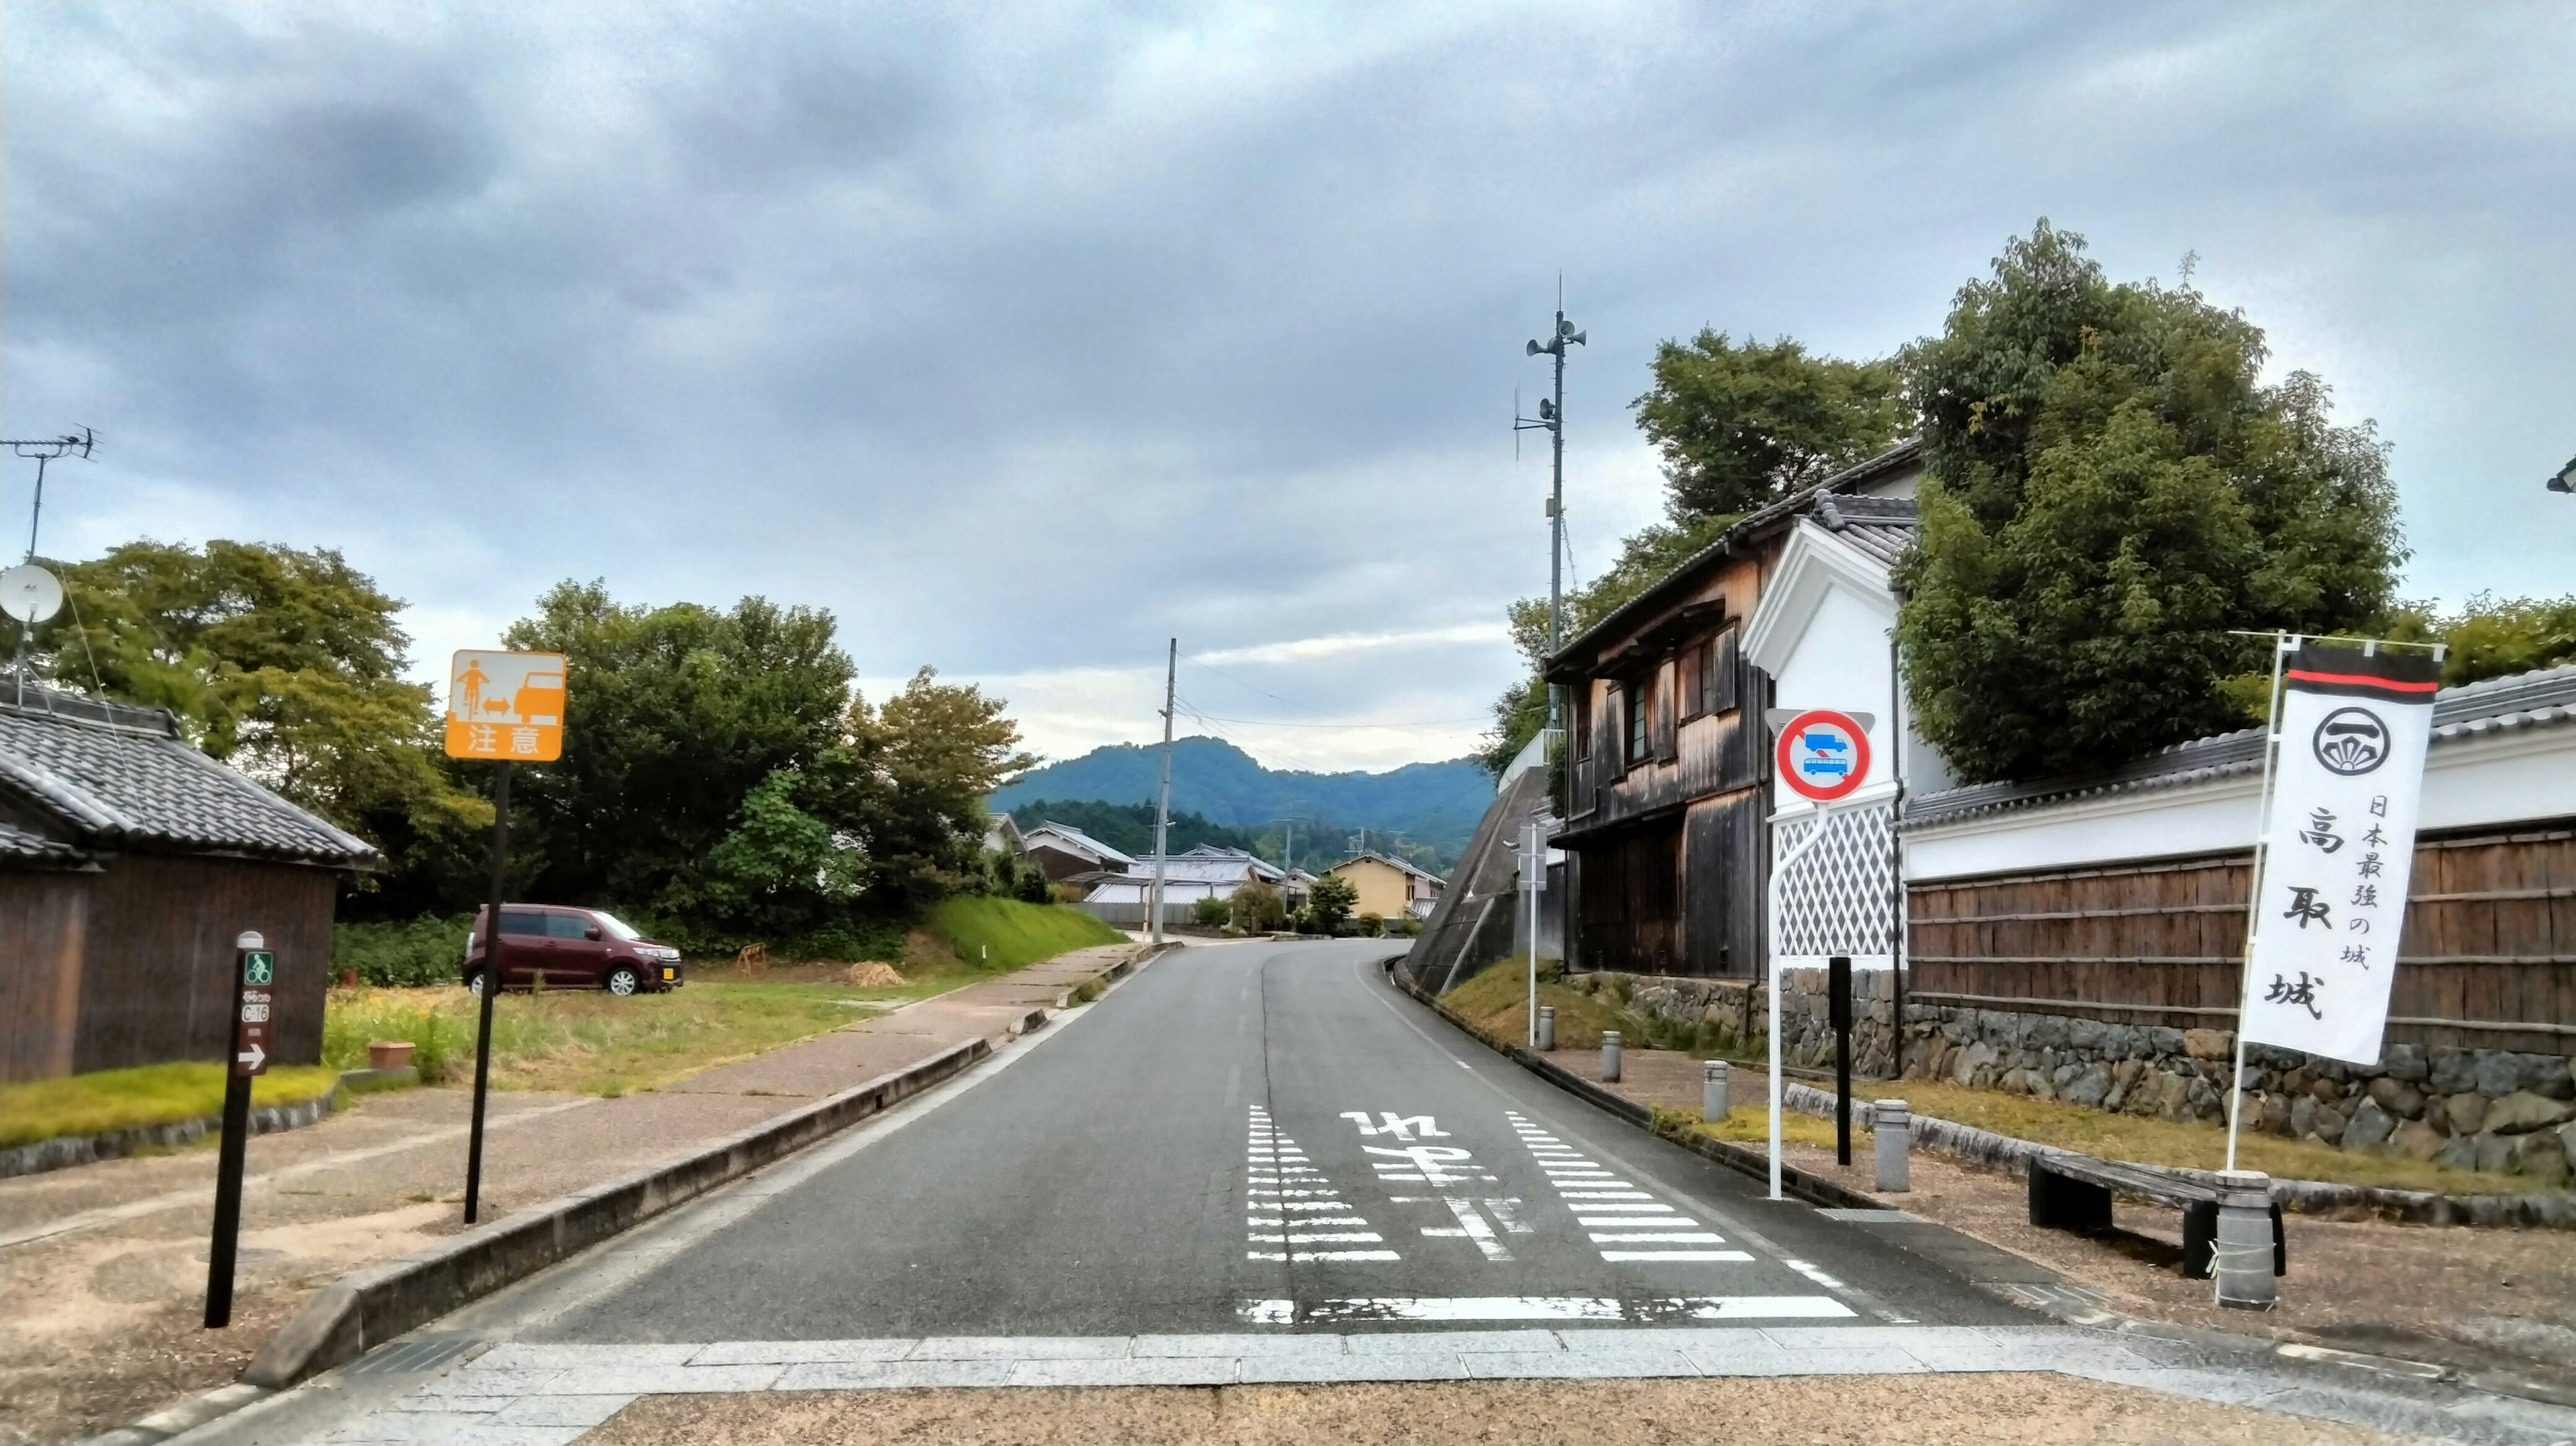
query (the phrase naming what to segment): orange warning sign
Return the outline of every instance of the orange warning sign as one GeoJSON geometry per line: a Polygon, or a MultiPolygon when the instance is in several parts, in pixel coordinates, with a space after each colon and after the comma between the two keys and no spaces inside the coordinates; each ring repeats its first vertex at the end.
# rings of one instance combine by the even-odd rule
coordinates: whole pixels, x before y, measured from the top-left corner
{"type": "Polygon", "coordinates": [[[446,753],[459,758],[530,762],[554,761],[560,757],[567,697],[565,658],[560,654],[464,650],[454,653],[447,689],[446,753]]]}

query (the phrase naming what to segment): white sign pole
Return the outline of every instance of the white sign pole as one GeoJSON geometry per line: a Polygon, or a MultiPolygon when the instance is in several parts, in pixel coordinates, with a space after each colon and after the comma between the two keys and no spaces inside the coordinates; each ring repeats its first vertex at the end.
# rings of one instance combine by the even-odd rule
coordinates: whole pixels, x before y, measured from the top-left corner
{"type": "Polygon", "coordinates": [[[1521,884],[1527,899],[1528,937],[1529,950],[1527,989],[1527,1047],[1537,1048],[1537,983],[1539,876],[1543,870],[1543,856],[1537,819],[1533,817],[1525,823],[1523,852],[1521,862],[1521,884]]]}
{"type": "MultiPolygon", "coordinates": [[[[2247,937],[2241,965],[2243,980],[2251,980],[2254,940],[2258,927],[2269,826],[2273,761],[2278,742],[2280,680],[2284,658],[2298,641],[2277,631],[2274,635],[2274,660],[2266,714],[2261,788],[2257,806],[2257,833],[2249,877],[2247,937]]],[[[2245,1017],[2240,996],[2230,1094],[2229,1125],[2225,1169],[2231,1173],[2237,1170],[2237,1149],[2246,1055],[2245,1017]]]]}

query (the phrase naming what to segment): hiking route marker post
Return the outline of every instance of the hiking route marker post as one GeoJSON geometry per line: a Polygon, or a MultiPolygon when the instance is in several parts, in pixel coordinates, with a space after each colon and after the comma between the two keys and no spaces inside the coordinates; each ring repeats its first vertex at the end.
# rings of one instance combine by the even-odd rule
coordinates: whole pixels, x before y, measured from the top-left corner
{"type": "Polygon", "coordinates": [[[495,818],[488,903],[483,923],[476,1057],[463,1218],[469,1226],[478,1220],[494,1001],[503,984],[503,900],[507,852],[507,814],[513,761],[552,762],[560,757],[568,705],[566,658],[558,654],[459,649],[451,663],[445,731],[446,752],[454,758],[498,761],[494,793],[495,818]]]}
{"type": "Polygon", "coordinates": [[[1866,734],[1875,717],[1867,712],[1773,709],[1765,717],[1778,732],[1774,755],[1779,781],[1793,793],[1815,805],[1813,829],[1773,865],[1767,891],[1766,925],[1768,933],[1769,1199],[1782,1200],[1782,1102],[1784,1093],[1782,1033],[1781,885],[1792,869],[1826,838],[1838,810],[1833,805],[1861,789],[1870,774],[1873,754],[1866,734]]]}
{"type": "Polygon", "coordinates": [[[274,992],[274,958],[260,933],[246,930],[237,937],[232,1014],[233,1028],[222,1111],[216,1199],[209,1252],[204,1328],[227,1328],[231,1311],[253,1078],[265,1071],[274,992]]]}

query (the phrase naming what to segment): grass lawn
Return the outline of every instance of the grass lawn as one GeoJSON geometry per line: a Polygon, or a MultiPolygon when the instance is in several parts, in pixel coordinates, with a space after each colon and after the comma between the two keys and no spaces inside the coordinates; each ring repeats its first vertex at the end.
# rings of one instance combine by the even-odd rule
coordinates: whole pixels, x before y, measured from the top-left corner
{"type": "MultiPolygon", "coordinates": [[[[63,1136],[172,1123],[220,1114],[225,1086],[225,1066],[214,1062],[181,1062],[95,1072],[55,1079],[0,1085],[0,1148],[63,1136]]],[[[303,1103],[329,1093],[337,1085],[335,1069],[280,1066],[253,1080],[253,1106],[283,1106],[303,1103]]]]}
{"type": "MultiPolygon", "coordinates": [[[[1516,1042],[1528,1039],[1528,976],[1525,956],[1491,965],[1442,996],[1443,1002],[1499,1038],[1516,1042]]],[[[1620,1029],[1632,1044],[1640,1040],[1635,1025],[1605,1003],[1541,979],[1538,992],[1539,1004],[1555,1009],[1555,1043],[1559,1049],[1597,1049],[1603,1030],[1620,1029]]]]}
{"type": "Polygon", "coordinates": [[[993,897],[962,897],[945,900],[932,909],[926,928],[949,944],[963,962],[994,972],[1020,968],[1082,947],[1130,942],[1121,931],[1077,909],[1058,905],[1040,905],[993,897]]]}

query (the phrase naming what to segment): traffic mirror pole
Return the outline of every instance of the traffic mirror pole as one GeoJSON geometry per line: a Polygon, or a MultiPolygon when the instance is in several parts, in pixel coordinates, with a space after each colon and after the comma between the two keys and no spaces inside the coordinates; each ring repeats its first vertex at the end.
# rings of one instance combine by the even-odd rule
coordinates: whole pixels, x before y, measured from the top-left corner
{"type": "Polygon", "coordinates": [[[502,985],[502,916],[507,847],[507,817],[512,769],[510,761],[502,760],[496,778],[494,800],[496,812],[482,963],[482,987],[479,1001],[477,1044],[463,1219],[469,1226],[478,1220],[494,1004],[502,985]]]}
{"type": "Polygon", "coordinates": [[[265,1070],[273,994],[274,963],[261,934],[246,930],[237,937],[231,1017],[234,1024],[227,1061],[214,1216],[210,1241],[204,1325],[207,1329],[227,1328],[231,1314],[245,1157],[253,1079],[265,1070]]]}

